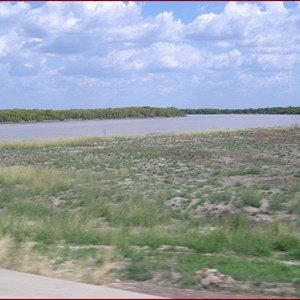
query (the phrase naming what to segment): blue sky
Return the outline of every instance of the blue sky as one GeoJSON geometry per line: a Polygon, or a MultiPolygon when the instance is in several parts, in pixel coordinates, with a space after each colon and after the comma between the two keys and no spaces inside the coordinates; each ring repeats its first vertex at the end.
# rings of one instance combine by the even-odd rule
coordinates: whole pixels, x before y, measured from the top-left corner
{"type": "Polygon", "coordinates": [[[65,109],[72,108],[95,108],[137,106],[149,106],[189,108],[238,108],[300,105],[300,2],[189,2],[72,2],[0,2],[0,109],[15,108],[65,109]]]}

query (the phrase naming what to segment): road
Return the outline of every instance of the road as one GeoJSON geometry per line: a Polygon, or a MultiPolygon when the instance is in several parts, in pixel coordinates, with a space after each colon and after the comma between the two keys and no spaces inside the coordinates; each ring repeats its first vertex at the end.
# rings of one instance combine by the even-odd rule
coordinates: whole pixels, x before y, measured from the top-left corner
{"type": "Polygon", "coordinates": [[[59,298],[57,299],[66,298],[83,298],[128,299],[160,299],[163,298],[146,294],[127,291],[101,286],[79,283],[37,275],[24,273],[0,268],[0,298],[6,299],[11,298],[59,298]]]}

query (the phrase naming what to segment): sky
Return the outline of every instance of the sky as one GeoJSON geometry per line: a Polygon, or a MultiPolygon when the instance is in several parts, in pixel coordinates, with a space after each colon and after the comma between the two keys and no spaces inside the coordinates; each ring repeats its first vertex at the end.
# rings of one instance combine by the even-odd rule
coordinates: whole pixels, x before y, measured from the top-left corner
{"type": "Polygon", "coordinates": [[[132,1],[122,2],[89,1],[70,2],[0,2],[0,109],[23,108],[54,109],[123,107],[134,106],[147,106],[189,108],[250,108],[280,106],[300,106],[300,2],[254,2],[250,1],[220,2],[215,1],[205,2],[153,2],[132,1]]]}

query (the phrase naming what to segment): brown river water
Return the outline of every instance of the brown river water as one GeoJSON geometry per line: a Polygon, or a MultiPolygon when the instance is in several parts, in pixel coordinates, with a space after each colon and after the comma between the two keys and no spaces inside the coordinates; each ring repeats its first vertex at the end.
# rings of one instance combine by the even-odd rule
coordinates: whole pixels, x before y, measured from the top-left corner
{"type": "Polygon", "coordinates": [[[178,133],[197,132],[213,130],[254,128],[263,127],[286,126],[300,126],[300,115],[276,115],[224,114],[216,115],[189,115],[185,117],[145,119],[129,119],[107,120],[91,120],[59,121],[35,123],[0,124],[0,141],[19,140],[49,139],[67,137],[90,136],[128,136],[167,133],[178,133]]]}

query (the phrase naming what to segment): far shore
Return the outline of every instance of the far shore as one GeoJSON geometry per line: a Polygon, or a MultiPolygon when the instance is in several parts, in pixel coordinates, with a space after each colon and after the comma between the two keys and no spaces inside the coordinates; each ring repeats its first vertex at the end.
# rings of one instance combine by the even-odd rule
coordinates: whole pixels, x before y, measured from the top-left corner
{"type": "Polygon", "coordinates": [[[25,124],[54,123],[74,122],[95,121],[102,121],[117,120],[115,121],[124,120],[135,120],[154,119],[161,119],[178,118],[187,117],[187,115],[183,115],[185,116],[177,116],[163,117],[157,116],[159,117],[149,117],[129,118],[105,118],[99,119],[101,118],[88,119],[80,118],[74,119],[70,119],[58,120],[60,119],[46,120],[37,121],[33,120],[29,121],[7,122],[0,122],[0,127],[1,125],[14,124],[25,124]]]}

